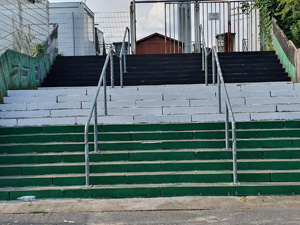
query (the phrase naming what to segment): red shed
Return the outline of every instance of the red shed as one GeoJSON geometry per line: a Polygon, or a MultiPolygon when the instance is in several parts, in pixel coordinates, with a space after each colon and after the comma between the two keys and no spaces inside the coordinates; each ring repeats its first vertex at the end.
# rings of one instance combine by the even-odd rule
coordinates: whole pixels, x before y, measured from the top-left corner
{"type": "Polygon", "coordinates": [[[182,53],[182,42],[171,38],[167,36],[167,41],[166,50],[165,47],[165,36],[161,34],[157,33],[155,33],[137,41],[136,46],[136,53],[139,54],[166,54],[164,53],[170,54],[174,53],[174,42],[175,44],[175,53],[178,53],[178,43],[179,45],[179,53],[182,53]]]}

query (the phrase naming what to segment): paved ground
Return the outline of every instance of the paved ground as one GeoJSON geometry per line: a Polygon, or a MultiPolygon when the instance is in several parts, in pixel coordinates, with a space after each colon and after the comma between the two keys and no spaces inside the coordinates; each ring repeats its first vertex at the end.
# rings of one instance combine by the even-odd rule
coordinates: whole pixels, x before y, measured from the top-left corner
{"type": "Polygon", "coordinates": [[[0,202],[0,224],[34,224],[89,224],[140,225],[145,224],[149,225],[168,224],[180,225],[201,224],[220,224],[224,225],[256,224],[270,224],[274,225],[281,224],[300,224],[300,196],[265,197],[186,197],[138,199],[118,199],[100,200],[91,199],[51,200],[39,200],[32,202],[20,202],[16,201],[8,202],[0,202]]]}

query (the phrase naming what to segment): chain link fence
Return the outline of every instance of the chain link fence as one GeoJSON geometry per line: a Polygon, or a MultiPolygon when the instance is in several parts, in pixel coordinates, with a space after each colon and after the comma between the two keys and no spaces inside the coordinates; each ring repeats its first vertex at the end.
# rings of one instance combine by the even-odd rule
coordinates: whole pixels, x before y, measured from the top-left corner
{"type": "Polygon", "coordinates": [[[125,29],[126,27],[130,27],[130,13],[128,12],[99,12],[95,13],[95,26],[101,30],[103,31],[106,45],[109,46],[114,44],[117,45],[122,42],[124,34],[125,29]]]}
{"type": "Polygon", "coordinates": [[[25,54],[32,55],[36,52],[37,47],[36,46],[43,43],[47,39],[49,35],[49,6],[48,1],[44,0],[0,0],[0,55],[7,49],[11,49],[25,54]]]}
{"type": "Polygon", "coordinates": [[[50,24],[59,23],[59,53],[66,56],[95,55],[103,55],[106,49],[113,44],[117,45],[122,42],[124,33],[126,27],[129,27],[130,23],[130,12],[104,13],[99,12],[91,14],[86,12],[82,13],[77,13],[72,12],[68,13],[50,13],[50,24]]]}
{"type": "Polygon", "coordinates": [[[53,29],[53,25],[56,24],[59,26],[58,33],[58,48],[61,55],[69,56],[92,55],[103,55],[108,47],[112,45],[117,45],[122,42],[125,28],[130,26],[130,16],[129,12],[111,12],[107,13],[100,12],[94,13],[88,10],[84,10],[79,13],[68,8],[65,13],[55,13],[51,8],[55,8],[55,4],[50,3],[46,0],[0,0],[0,54],[4,53],[7,48],[22,53],[29,55],[35,54],[39,46],[48,38],[49,34],[53,29]]]}

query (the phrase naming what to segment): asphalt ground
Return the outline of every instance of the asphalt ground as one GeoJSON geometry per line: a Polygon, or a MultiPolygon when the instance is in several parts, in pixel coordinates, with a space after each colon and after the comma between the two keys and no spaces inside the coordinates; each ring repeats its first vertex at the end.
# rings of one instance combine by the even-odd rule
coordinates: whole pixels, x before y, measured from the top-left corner
{"type": "Polygon", "coordinates": [[[18,224],[31,225],[41,224],[45,225],[60,224],[84,224],[95,225],[93,224],[106,225],[169,225],[219,224],[225,225],[256,224],[270,224],[274,225],[281,224],[300,224],[300,196],[257,196],[251,197],[183,197],[161,198],[143,198],[121,199],[82,199],[50,200],[38,200],[31,202],[22,202],[18,201],[4,202],[0,202],[0,224],[18,224]]]}

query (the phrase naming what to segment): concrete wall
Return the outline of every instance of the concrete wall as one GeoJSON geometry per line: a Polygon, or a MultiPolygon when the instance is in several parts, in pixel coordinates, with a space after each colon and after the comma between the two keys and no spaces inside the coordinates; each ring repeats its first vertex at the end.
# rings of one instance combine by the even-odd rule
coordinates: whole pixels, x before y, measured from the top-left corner
{"type": "Polygon", "coordinates": [[[272,30],[273,45],[276,52],[281,62],[284,66],[287,72],[291,78],[294,82],[300,83],[300,49],[297,49],[293,42],[289,40],[281,29],[277,24],[277,20],[273,19],[272,30]]]}
{"type": "Polygon", "coordinates": [[[8,49],[4,53],[0,55],[0,103],[3,103],[3,97],[7,96],[7,91],[9,90],[32,89],[36,89],[46,76],[57,55],[58,51],[57,44],[57,27],[51,34],[48,39],[43,45],[43,50],[37,53],[34,57],[29,55],[24,54],[8,49]]]}

